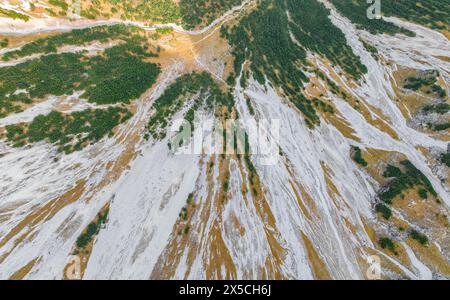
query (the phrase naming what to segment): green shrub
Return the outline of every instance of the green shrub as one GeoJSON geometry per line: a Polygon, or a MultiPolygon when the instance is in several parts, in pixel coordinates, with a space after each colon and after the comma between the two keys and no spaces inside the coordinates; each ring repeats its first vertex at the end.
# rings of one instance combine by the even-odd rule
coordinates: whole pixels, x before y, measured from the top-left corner
{"type": "Polygon", "coordinates": [[[410,237],[415,240],[419,242],[422,245],[427,245],[429,242],[428,237],[426,235],[419,232],[413,229],[410,232],[410,237]]]}
{"type": "Polygon", "coordinates": [[[386,237],[383,237],[379,239],[379,245],[380,245],[382,249],[387,249],[395,253],[396,253],[395,248],[396,248],[394,243],[391,239],[386,237]]]}
{"type": "Polygon", "coordinates": [[[404,86],[404,88],[416,91],[420,89],[421,87],[425,86],[429,86],[435,83],[437,79],[435,77],[419,78],[417,77],[410,77],[406,79],[406,83],[404,86]]]}
{"type": "Polygon", "coordinates": [[[419,196],[423,199],[427,199],[428,198],[428,194],[427,190],[426,190],[422,188],[421,189],[420,188],[418,192],[419,196]]]}
{"type": "Polygon", "coordinates": [[[353,146],[352,145],[353,157],[352,155],[353,160],[362,166],[365,167],[369,164],[363,159],[361,149],[359,147],[353,146]]]}
{"type": "Polygon", "coordinates": [[[401,170],[398,168],[394,166],[390,165],[388,165],[384,173],[383,172],[383,176],[387,178],[394,177],[400,177],[402,174],[401,170]]]}
{"type": "Polygon", "coordinates": [[[382,216],[385,218],[383,219],[389,220],[392,216],[392,212],[390,208],[384,204],[382,203],[378,203],[376,206],[376,212],[382,214],[382,216]]]}
{"type": "Polygon", "coordinates": [[[69,7],[69,5],[63,0],[48,0],[49,4],[53,4],[51,5],[57,6],[63,10],[63,11],[67,11],[69,7]]]}
{"type": "Polygon", "coordinates": [[[9,44],[9,40],[5,38],[1,40],[0,43],[0,48],[4,48],[8,46],[9,44]]]}
{"type": "Polygon", "coordinates": [[[190,227],[187,225],[186,225],[183,230],[183,234],[186,235],[189,233],[190,227]]]}
{"type": "Polygon", "coordinates": [[[427,113],[431,113],[446,114],[450,109],[450,104],[449,104],[445,102],[441,102],[443,103],[434,104],[430,104],[425,106],[422,110],[427,113]]]}
{"type": "Polygon", "coordinates": [[[5,16],[9,18],[16,19],[20,19],[26,22],[29,21],[29,16],[19,13],[13,10],[3,9],[5,8],[0,8],[0,16],[5,16]]]}
{"type": "Polygon", "coordinates": [[[450,167],[450,153],[444,153],[446,154],[442,154],[440,158],[440,161],[446,165],[448,167],[450,167]]]}
{"type": "Polygon", "coordinates": [[[434,131],[442,131],[446,130],[450,128],[450,122],[446,122],[448,123],[437,124],[432,127],[434,131]]]}
{"type": "Polygon", "coordinates": [[[76,246],[79,248],[85,248],[92,240],[98,233],[100,231],[101,225],[106,223],[109,210],[107,210],[103,213],[99,213],[96,219],[96,221],[91,222],[87,227],[85,231],[79,236],[76,242],[76,246]]]}
{"type": "Polygon", "coordinates": [[[194,199],[194,194],[192,193],[191,192],[188,196],[187,201],[186,201],[188,205],[192,204],[194,199]]]}
{"type": "MultiPolygon", "coordinates": [[[[436,94],[441,98],[447,97],[446,96],[446,91],[440,86],[436,84],[434,84],[433,86],[432,84],[431,91],[436,94]]],[[[447,112],[448,110],[448,106],[450,106],[448,103],[447,105],[447,112]]]]}
{"type": "Polygon", "coordinates": [[[179,215],[179,216],[183,221],[187,221],[188,217],[188,215],[187,208],[185,207],[183,207],[179,215]]]}

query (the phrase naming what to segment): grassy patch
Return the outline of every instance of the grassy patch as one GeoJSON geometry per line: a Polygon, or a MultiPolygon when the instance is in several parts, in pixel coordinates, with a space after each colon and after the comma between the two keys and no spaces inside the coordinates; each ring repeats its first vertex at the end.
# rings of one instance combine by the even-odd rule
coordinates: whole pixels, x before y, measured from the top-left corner
{"type": "Polygon", "coordinates": [[[154,31],[158,34],[162,35],[169,34],[173,32],[173,28],[169,27],[165,27],[163,28],[158,28],[154,31]]]}
{"type": "Polygon", "coordinates": [[[15,11],[2,8],[0,8],[0,17],[5,17],[14,19],[18,19],[22,20],[26,22],[29,21],[29,17],[26,15],[19,13],[15,11]]]}
{"type": "Polygon", "coordinates": [[[55,6],[57,6],[66,11],[68,10],[69,6],[66,2],[67,1],[61,0],[48,0],[49,4],[51,4],[55,6]]]}
{"type": "MultiPolygon", "coordinates": [[[[52,5],[57,7],[59,9],[59,13],[57,13],[61,16],[65,16],[66,15],[69,8],[69,7],[68,3],[64,0],[49,0],[48,3],[52,5]]],[[[55,12],[54,14],[56,14],[55,12]]]]}

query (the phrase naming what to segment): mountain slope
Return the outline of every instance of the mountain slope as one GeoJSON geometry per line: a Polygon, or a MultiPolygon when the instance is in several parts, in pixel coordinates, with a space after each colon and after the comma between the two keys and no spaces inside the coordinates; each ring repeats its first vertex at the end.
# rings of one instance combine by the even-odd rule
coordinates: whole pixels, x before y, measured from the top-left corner
{"type": "MultiPolygon", "coordinates": [[[[449,174],[448,151],[450,44],[445,16],[413,24],[387,9],[386,25],[363,24],[349,11],[350,2],[308,0],[262,1],[195,1],[181,1],[176,5],[178,13],[150,20],[122,2],[114,15],[98,17],[97,13],[72,20],[70,15],[33,13],[27,2],[2,1],[1,7],[29,16],[29,20],[5,18],[0,25],[1,40],[0,83],[0,167],[6,171],[0,177],[0,278],[173,279],[369,279],[368,271],[374,258],[381,261],[381,278],[448,279],[450,275],[449,250],[449,174]],[[269,155],[258,154],[258,143],[223,139],[208,152],[208,142],[213,136],[210,126],[200,138],[200,151],[182,154],[173,151],[198,146],[196,131],[179,140],[179,131],[197,122],[194,112],[223,124],[228,120],[269,121],[280,127],[263,138],[277,141],[269,155]],[[191,19],[183,18],[183,10],[196,12],[191,19]],[[395,31],[382,34],[378,28],[390,28],[395,31]],[[154,26],[158,23],[178,23],[165,26],[154,26]],[[183,126],[172,126],[183,119],[183,126]]],[[[435,9],[436,1],[420,1],[426,9],[435,9]]],[[[35,7],[51,4],[36,0],[35,7]]]]}

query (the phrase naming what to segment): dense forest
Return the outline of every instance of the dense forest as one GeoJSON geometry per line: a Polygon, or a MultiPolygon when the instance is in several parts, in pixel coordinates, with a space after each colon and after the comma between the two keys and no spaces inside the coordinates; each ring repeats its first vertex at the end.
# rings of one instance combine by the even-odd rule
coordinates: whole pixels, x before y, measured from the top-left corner
{"type": "MultiPolygon", "coordinates": [[[[367,10],[369,6],[365,0],[358,1],[348,0],[333,0],[331,1],[339,12],[346,17],[350,19],[351,22],[357,26],[357,28],[366,30],[373,34],[384,33],[391,34],[402,33],[409,36],[413,36],[415,34],[403,28],[397,26],[390,22],[385,21],[383,18],[379,19],[369,19],[367,16],[367,10]]],[[[384,2],[382,2],[382,12],[385,12],[384,2]]]]}
{"type": "MultiPolygon", "coordinates": [[[[59,96],[72,94],[76,91],[84,91],[82,96],[92,102],[103,104],[122,102],[126,103],[137,98],[155,83],[160,71],[160,67],[153,63],[146,62],[145,59],[157,55],[148,50],[148,45],[141,45],[140,37],[136,39],[129,38],[127,42],[107,49],[98,55],[91,57],[87,56],[83,53],[66,53],[45,55],[29,61],[8,67],[0,68],[0,116],[5,116],[10,113],[20,111],[21,107],[20,103],[30,104],[33,99],[40,99],[50,95],[59,96]]],[[[50,44],[52,49],[61,44],[82,42],[79,31],[58,37],[54,37],[37,41],[30,48],[23,47],[20,51],[26,51],[30,53],[45,51],[50,44]]],[[[104,31],[90,31],[87,37],[90,41],[93,35],[104,37],[104,31]]],[[[120,26],[111,31],[121,31],[120,26]]]]}
{"type": "Polygon", "coordinates": [[[245,85],[251,71],[254,78],[264,85],[266,78],[273,84],[281,88],[297,108],[303,112],[309,125],[319,124],[319,119],[313,104],[302,95],[302,86],[309,80],[303,71],[308,64],[306,59],[307,51],[315,52],[327,58],[334,64],[338,65],[352,77],[358,79],[368,70],[347,44],[344,34],[332,24],[329,18],[329,12],[324,5],[314,0],[296,0],[276,1],[266,0],[260,2],[258,9],[254,10],[248,15],[242,18],[236,26],[222,28],[222,35],[227,38],[233,48],[232,52],[235,58],[234,67],[234,72],[228,80],[231,85],[240,73],[245,60],[250,62],[250,69],[244,72],[240,84],[245,85]]]}
{"type": "MultiPolygon", "coordinates": [[[[233,7],[241,4],[244,0],[80,0],[80,15],[85,18],[90,19],[104,19],[119,18],[123,20],[130,20],[142,22],[148,24],[153,24],[176,23],[181,24],[187,29],[191,29],[201,25],[207,25],[233,7]]],[[[75,0],[48,0],[48,6],[44,8],[46,14],[53,17],[67,17],[69,12],[73,12],[72,6],[75,0]]],[[[0,8],[0,16],[28,21],[30,16],[11,10],[0,8]]],[[[31,3],[32,11],[36,6],[31,3]]]]}
{"type": "Polygon", "coordinates": [[[53,95],[57,96],[70,95],[75,91],[86,91],[82,96],[93,102],[104,104],[122,102],[127,103],[131,100],[137,98],[155,83],[160,71],[158,65],[143,61],[137,51],[143,51],[141,47],[135,48],[128,44],[106,49],[105,54],[89,58],[79,53],[71,53],[53,54],[10,67],[0,68],[0,114],[5,115],[18,110],[17,102],[30,103],[32,99],[53,95]]]}
{"type": "Polygon", "coordinates": [[[87,44],[94,41],[105,42],[113,40],[119,40],[131,42],[140,38],[137,34],[141,31],[136,27],[123,25],[119,24],[120,25],[108,26],[98,26],[90,28],[80,29],[75,29],[69,32],[43,38],[38,39],[26,44],[17,50],[7,52],[2,56],[2,60],[8,61],[9,60],[29,56],[33,54],[42,54],[55,53],[59,47],[70,45],[79,46],[87,44]]]}
{"type": "MultiPolygon", "coordinates": [[[[449,30],[450,8],[450,1],[446,0],[420,0],[416,1],[408,0],[398,0],[394,1],[381,1],[381,14],[386,17],[392,16],[402,18],[412,22],[421,24],[429,27],[433,29],[445,29],[449,30]]],[[[367,18],[366,12],[369,5],[366,0],[331,0],[340,13],[348,18],[360,27],[374,34],[381,33],[386,33],[390,34],[401,33],[409,35],[415,35],[411,32],[382,19],[375,19],[371,20],[367,18]]]]}
{"type": "Polygon", "coordinates": [[[12,143],[14,147],[21,147],[29,143],[35,143],[44,140],[57,146],[59,151],[63,151],[67,154],[80,150],[86,146],[100,140],[105,136],[111,133],[116,126],[128,120],[131,116],[131,112],[124,108],[112,107],[103,110],[99,109],[93,110],[89,109],[79,112],[75,112],[67,115],[54,111],[46,115],[42,115],[35,117],[31,123],[18,124],[6,126],[7,131],[6,136],[12,143]]]}
{"type": "MultiPolygon", "coordinates": [[[[16,51],[9,53],[8,59],[37,54],[43,55],[11,66],[0,68],[0,118],[10,113],[20,111],[24,104],[31,104],[34,100],[43,99],[48,96],[59,96],[70,95],[77,91],[81,92],[81,97],[98,104],[128,103],[138,98],[155,83],[160,72],[160,67],[147,59],[157,56],[141,35],[136,34],[136,28],[119,25],[108,27],[102,26],[89,29],[77,30],[37,40],[26,45],[16,51]],[[109,41],[114,39],[118,43],[93,55],[83,51],[75,52],[57,53],[57,48],[66,45],[82,45],[91,41],[109,41]]],[[[88,110],[66,114],[54,111],[48,114],[35,117],[32,122],[7,126],[5,136],[15,148],[44,140],[57,146],[59,150],[68,153],[79,150],[88,145],[96,142],[110,134],[115,127],[131,118],[131,112],[123,107],[111,107],[107,109],[88,110]]]]}
{"type": "Polygon", "coordinates": [[[184,27],[188,29],[192,29],[200,25],[207,25],[211,23],[216,19],[232,8],[241,4],[244,0],[180,0],[179,4],[180,8],[180,12],[182,19],[182,23],[184,27]]]}
{"type": "Polygon", "coordinates": [[[82,16],[90,19],[118,17],[124,20],[134,20],[149,23],[176,23],[180,18],[178,5],[172,0],[101,0],[103,1],[95,0],[91,1],[82,1],[82,7],[81,14],[82,16]]]}
{"type": "Polygon", "coordinates": [[[242,3],[242,0],[181,0],[177,1],[169,0],[107,0],[101,1],[96,0],[83,3],[81,16],[92,19],[99,18],[109,18],[113,16],[118,16],[122,19],[127,20],[135,20],[147,23],[181,23],[187,29],[192,29],[200,25],[207,25],[233,7],[242,3]]]}
{"type": "Polygon", "coordinates": [[[169,123],[171,117],[186,105],[186,100],[193,96],[195,99],[189,110],[185,113],[184,117],[186,121],[192,124],[194,117],[194,113],[201,107],[211,110],[220,107],[227,107],[228,111],[231,111],[234,104],[233,99],[231,95],[222,91],[219,86],[214,80],[209,73],[204,72],[200,73],[193,72],[180,77],[164,91],[164,92],[154,103],[152,107],[153,114],[149,121],[147,127],[151,135],[156,139],[162,139],[167,135],[165,130],[169,123]]]}

